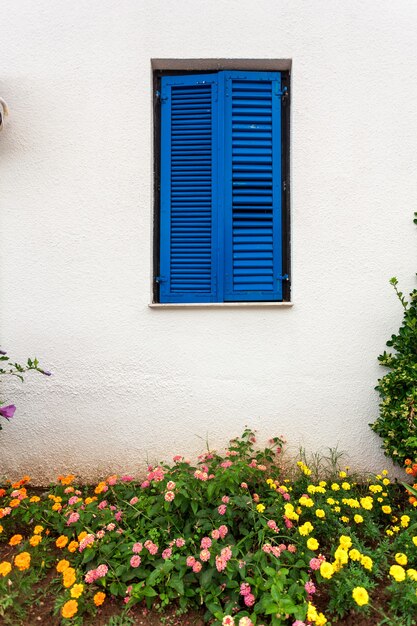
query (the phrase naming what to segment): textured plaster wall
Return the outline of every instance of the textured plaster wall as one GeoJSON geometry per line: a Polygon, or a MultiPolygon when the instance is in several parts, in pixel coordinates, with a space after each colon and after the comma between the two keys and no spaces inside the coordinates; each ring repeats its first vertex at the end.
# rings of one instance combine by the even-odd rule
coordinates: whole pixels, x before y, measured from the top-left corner
{"type": "Polygon", "coordinates": [[[19,407],[13,422],[6,425],[0,436],[0,472],[13,476],[27,470],[40,482],[71,469],[88,479],[112,470],[137,470],[145,462],[181,452],[192,454],[203,449],[205,437],[218,448],[247,424],[259,430],[260,439],[280,433],[312,450],[339,444],[357,467],[379,468],[384,463],[378,440],[366,425],[377,416],[376,380],[381,373],[376,358],[401,321],[401,308],[388,287],[388,278],[397,275],[406,291],[414,286],[417,263],[417,234],[411,218],[417,202],[417,4],[413,1],[216,0],[192,3],[188,0],[74,0],[23,0],[3,11],[0,28],[1,46],[0,94],[8,103],[12,114],[0,140],[1,244],[0,248],[1,342],[17,359],[36,354],[55,375],[50,379],[34,376],[24,386],[8,381],[1,394],[19,407]],[[182,58],[292,58],[292,216],[293,308],[150,310],[152,176],[151,57],[182,58]]]}

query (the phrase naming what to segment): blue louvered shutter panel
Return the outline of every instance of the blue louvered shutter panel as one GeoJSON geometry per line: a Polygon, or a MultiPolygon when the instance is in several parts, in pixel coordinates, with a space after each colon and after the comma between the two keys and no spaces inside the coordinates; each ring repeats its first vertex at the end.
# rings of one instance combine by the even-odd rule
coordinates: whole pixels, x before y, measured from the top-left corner
{"type": "Polygon", "coordinates": [[[223,72],[225,99],[224,130],[225,150],[224,160],[225,188],[224,216],[225,220],[225,272],[224,301],[265,301],[282,299],[282,235],[281,112],[281,89],[280,72],[223,72]]]}
{"type": "Polygon", "coordinates": [[[217,292],[218,256],[217,235],[218,231],[217,214],[217,201],[218,187],[217,174],[218,152],[218,74],[169,76],[162,77],[161,90],[161,241],[160,270],[160,302],[214,302],[220,300],[217,292]]]}

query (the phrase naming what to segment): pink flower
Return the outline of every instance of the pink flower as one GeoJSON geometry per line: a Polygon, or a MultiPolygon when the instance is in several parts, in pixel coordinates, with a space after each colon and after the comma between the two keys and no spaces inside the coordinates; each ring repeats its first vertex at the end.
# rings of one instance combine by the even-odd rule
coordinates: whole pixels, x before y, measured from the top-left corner
{"type": "Polygon", "coordinates": [[[246,565],[246,561],[243,560],[239,560],[238,565],[239,569],[241,569],[246,565]]]}
{"type": "Polygon", "coordinates": [[[73,495],[68,501],[68,505],[72,506],[73,504],[77,503],[79,499],[78,496],[73,495]]]}
{"type": "Polygon", "coordinates": [[[219,530],[215,529],[211,532],[211,537],[216,540],[220,538],[220,534],[219,530]]]}
{"type": "Polygon", "coordinates": [[[224,504],[228,504],[230,499],[229,497],[225,495],[225,496],[222,497],[222,501],[224,504]]]}
{"type": "Polygon", "coordinates": [[[161,557],[165,560],[170,558],[172,554],[172,549],[170,548],[168,548],[163,551],[161,557]]]}
{"type": "Polygon", "coordinates": [[[230,546],[226,546],[226,547],[222,549],[220,554],[221,558],[225,559],[227,563],[227,561],[232,557],[232,552],[230,546]]]}
{"type": "Polygon", "coordinates": [[[146,540],[144,544],[145,547],[151,555],[155,555],[156,554],[158,550],[158,546],[151,541],[150,540],[146,540]]]}
{"type": "Polygon", "coordinates": [[[111,532],[112,531],[115,529],[116,525],[113,523],[109,523],[106,528],[107,528],[107,530],[111,532]]]}
{"type": "Polygon", "coordinates": [[[293,544],[288,544],[287,549],[290,553],[296,553],[297,549],[297,547],[293,544]]]}
{"type": "Polygon", "coordinates": [[[134,505],[138,502],[139,498],[137,496],[133,496],[135,497],[132,497],[130,501],[130,505],[134,505]]]}
{"type": "Polygon", "coordinates": [[[196,560],[194,556],[188,556],[186,560],[186,565],[189,567],[193,567],[194,563],[195,565],[196,560]]]}
{"type": "Polygon", "coordinates": [[[140,486],[142,489],[146,488],[150,486],[150,482],[147,480],[146,480],[142,482],[140,486]]]}
{"type": "Polygon", "coordinates": [[[108,572],[108,566],[104,564],[102,564],[98,566],[96,570],[96,577],[99,578],[104,577],[108,572]]]}
{"type": "Polygon", "coordinates": [[[228,615],[224,617],[222,621],[222,626],[235,626],[235,621],[233,617],[229,615],[228,615]]]}
{"type": "Polygon", "coordinates": [[[95,573],[96,575],[96,570],[88,570],[84,577],[85,582],[89,584],[94,582],[96,578],[95,573]]]}
{"type": "Polygon", "coordinates": [[[271,544],[267,543],[262,546],[262,550],[266,553],[271,553],[272,549],[272,548],[271,544]]]}
{"type": "Polygon", "coordinates": [[[206,549],[210,548],[212,544],[212,542],[210,538],[208,537],[203,537],[201,540],[201,548],[206,549]]]}
{"type": "Polygon", "coordinates": [[[173,461],[176,462],[181,462],[183,458],[181,455],[176,455],[173,457],[173,461]]]}
{"type": "Polygon", "coordinates": [[[259,464],[257,467],[258,470],[262,471],[266,471],[266,469],[267,469],[265,465],[259,464]]]}
{"type": "Polygon", "coordinates": [[[169,481],[167,484],[167,490],[171,491],[175,489],[176,483],[173,481],[169,481]]]}
{"type": "Polygon", "coordinates": [[[194,473],[194,477],[202,481],[206,481],[208,480],[208,476],[207,472],[204,472],[200,470],[196,470],[194,473]]]}
{"type": "Polygon", "coordinates": [[[297,621],[293,622],[292,626],[306,626],[305,622],[299,620],[295,620],[297,621]]]}
{"type": "Polygon", "coordinates": [[[286,492],[283,495],[284,500],[289,501],[291,498],[290,494],[286,492]]]}
{"type": "Polygon", "coordinates": [[[309,565],[312,570],[316,570],[320,569],[321,561],[317,558],[312,558],[309,563],[309,565]]]}
{"type": "Polygon", "coordinates": [[[240,485],[240,487],[244,489],[248,489],[248,486],[246,482],[242,482],[240,485]]]}
{"type": "Polygon", "coordinates": [[[108,504],[106,500],[101,501],[98,505],[98,509],[102,510],[107,507],[108,504]]]}
{"type": "Polygon", "coordinates": [[[198,561],[196,560],[192,567],[194,573],[198,573],[200,572],[202,568],[202,564],[198,561]]]}
{"type": "Polygon", "coordinates": [[[224,461],[220,464],[221,467],[226,469],[233,465],[232,461],[228,460],[224,461]]]}
{"type": "Polygon", "coordinates": [[[112,486],[116,484],[117,482],[117,476],[115,475],[110,477],[107,480],[108,485],[112,486]]]}
{"type": "Polygon", "coordinates": [[[16,410],[16,406],[14,405],[6,405],[8,406],[4,406],[0,407],[0,416],[1,416],[8,420],[13,417],[16,410]]]}
{"type": "Polygon", "coordinates": [[[141,557],[138,555],[136,554],[131,557],[130,562],[131,567],[134,568],[139,567],[141,563],[141,557]]]}
{"type": "Polygon", "coordinates": [[[122,511],[117,511],[114,516],[117,522],[120,522],[122,518],[122,511]]]}
{"type": "Polygon", "coordinates": [[[200,560],[204,562],[207,562],[210,558],[210,552],[208,549],[204,549],[200,551],[200,560]]]}
{"type": "Polygon", "coordinates": [[[78,521],[80,517],[79,513],[75,512],[74,512],[72,513],[71,513],[67,521],[67,525],[69,525],[78,521]]]}
{"type": "Polygon", "coordinates": [[[220,515],[224,515],[226,513],[227,507],[227,506],[223,504],[218,507],[218,512],[220,515]]]}
{"type": "Polygon", "coordinates": [[[87,547],[89,545],[93,544],[94,542],[94,535],[92,534],[87,534],[85,538],[81,541],[78,550],[79,548],[79,552],[83,552],[87,547]]]}
{"type": "Polygon", "coordinates": [[[272,530],[276,532],[280,531],[279,530],[275,521],[274,520],[270,520],[267,522],[267,526],[272,530]]]}
{"type": "Polygon", "coordinates": [[[175,497],[175,493],[172,491],[167,491],[164,497],[165,501],[170,502],[172,502],[173,501],[175,497]]]}
{"type": "Polygon", "coordinates": [[[105,531],[103,530],[99,530],[96,534],[96,538],[98,539],[102,539],[104,536],[105,535],[105,531]]]}
{"type": "Polygon", "coordinates": [[[310,595],[312,595],[316,592],[316,588],[313,582],[311,581],[307,581],[305,584],[305,588],[306,592],[310,595]]]}
{"type": "Polygon", "coordinates": [[[249,463],[249,467],[254,468],[258,467],[257,466],[257,463],[255,459],[254,459],[249,463]]]}
{"type": "Polygon", "coordinates": [[[249,584],[245,582],[243,582],[240,587],[240,595],[244,596],[250,593],[251,592],[251,588],[249,584]]]}
{"type": "Polygon", "coordinates": [[[125,475],[121,477],[121,481],[126,482],[132,482],[134,479],[134,477],[130,475],[125,475]]]}
{"type": "Polygon", "coordinates": [[[249,607],[252,606],[255,602],[255,596],[252,594],[250,593],[244,596],[244,601],[245,605],[249,607]]]}
{"type": "Polygon", "coordinates": [[[137,542],[133,545],[132,550],[135,554],[140,554],[143,548],[143,547],[142,543],[138,542],[137,542]]]}
{"type": "Polygon", "coordinates": [[[216,569],[217,567],[218,572],[222,572],[226,567],[227,565],[227,561],[220,556],[216,556],[215,559],[216,569]]]}
{"type": "Polygon", "coordinates": [[[180,548],[184,546],[185,544],[185,540],[183,538],[179,538],[175,540],[176,547],[180,548]]]}
{"type": "Polygon", "coordinates": [[[273,546],[272,545],[271,551],[273,555],[277,558],[279,558],[281,554],[281,551],[279,547],[273,546]]]}
{"type": "Polygon", "coordinates": [[[284,516],[284,522],[287,529],[289,529],[293,527],[293,525],[292,521],[288,518],[284,516]]]}
{"type": "Polygon", "coordinates": [[[228,533],[228,529],[226,525],[221,525],[218,530],[220,535],[221,539],[225,538],[228,533]]]}

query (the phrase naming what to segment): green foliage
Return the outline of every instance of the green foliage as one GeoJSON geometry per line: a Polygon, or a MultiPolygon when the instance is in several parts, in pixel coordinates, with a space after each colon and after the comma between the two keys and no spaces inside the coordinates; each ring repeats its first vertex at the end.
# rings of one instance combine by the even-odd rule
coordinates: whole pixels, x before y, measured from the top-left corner
{"type": "MultiPolygon", "coordinates": [[[[386,455],[391,457],[395,463],[402,465],[406,459],[417,459],[417,289],[413,290],[408,302],[398,287],[398,280],[394,277],[390,281],[404,309],[403,321],[398,333],[392,336],[387,345],[393,351],[383,353],[378,360],[385,367],[389,368],[389,372],[379,380],[376,388],[379,392],[381,397],[379,417],[370,427],[383,438],[383,448],[386,455]]],[[[414,221],[417,225],[417,212],[414,221]]]]}

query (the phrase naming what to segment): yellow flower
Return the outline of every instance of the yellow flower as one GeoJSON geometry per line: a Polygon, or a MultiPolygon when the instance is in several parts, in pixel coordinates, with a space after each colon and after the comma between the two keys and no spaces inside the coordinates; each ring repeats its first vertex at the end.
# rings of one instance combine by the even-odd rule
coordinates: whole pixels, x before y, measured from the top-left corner
{"type": "Polygon", "coordinates": [[[14,562],[17,568],[21,571],[23,571],[29,568],[31,559],[30,554],[27,552],[23,552],[18,554],[17,554],[14,560],[14,562]]]}
{"type": "Polygon", "coordinates": [[[336,501],[332,498],[329,497],[326,501],[329,505],[333,505],[336,504],[336,501]]]}
{"type": "Polygon", "coordinates": [[[40,501],[40,497],[38,496],[32,496],[29,501],[29,502],[34,503],[38,502],[40,501]]]}
{"type": "Polygon", "coordinates": [[[350,490],[351,486],[348,482],[343,482],[341,486],[343,490],[350,490]]]}
{"type": "Polygon", "coordinates": [[[32,547],[36,547],[42,540],[42,537],[39,535],[34,535],[30,538],[29,542],[32,547]]]}
{"type": "Polygon", "coordinates": [[[312,499],[305,496],[301,496],[299,500],[299,504],[303,506],[309,507],[309,508],[313,506],[314,504],[314,503],[312,499]]]}
{"type": "Polygon", "coordinates": [[[369,596],[368,593],[365,588],[361,587],[355,587],[352,592],[352,596],[355,601],[358,605],[358,606],[362,606],[368,604],[369,600],[369,596]]]}
{"type": "Polygon", "coordinates": [[[66,588],[72,587],[76,580],[76,574],[74,568],[70,567],[67,567],[63,572],[63,586],[66,588]]]}
{"type": "Polygon", "coordinates": [[[382,486],[378,485],[371,485],[370,484],[369,489],[372,493],[377,493],[382,491],[383,490],[382,486]]]}
{"type": "Polygon", "coordinates": [[[346,550],[341,547],[340,547],[336,549],[334,556],[336,561],[338,565],[345,565],[348,561],[348,554],[347,550],[346,550]]]}
{"type": "Polygon", "coordinates": [[[325,516],[325,511],[321,509],[317,509],[315,512],[316,517],[320,518],[324,518],[325,516]]]}
{"type": "Polygon", "coordinates": [[[299,534],[303,536],[306,536],[311,533],[314,529],[314,528],[311,523],[307,521],[303,525],[298,528],[299,534]]]}
{"type": "Polygon", "coordinates": [[[78,604],[76,600],[72,599],[68,601],[62,606],[61,613],[62,617],[69,619],[71,618],[77,613],[78,609],[78,604]]]}
{"type": "Polygon", "coordinates": [[[373,566],[373,562],[372,560],[369,556],[363,555],[362,555],[360,561],[363,567],[368,570],[371,571],[373,566]]]}
{"type": "Polygon", "coordinates": [[[322,562],[320,566],[320,572],[323,578],[325,578],[329,579],[333,576],[334,572],[334,568],[332,564],[327,562],[322,562]]]}
{"type": "Polygon", "coordinates": [[[340,506],[335,506],[333,510],[334,512],[339,513],[340,513],[341,509],[340,506]]]}
{"type": "Polygon", "coordinates": [[[364,508],[366,510],[372,510],[373,506],[373,500],[371,496],[367,496],[360,499],[360,503],[363,509],[364,508]]]}
{"type": "Polygon", "coordinates": [[[382,506],[382,511],[386,514],[390,514],[392,513],[392,509],[389,505],[386,505],[382,506]]]}
{"type": "Polygon", "coordinates": [[[78,541],[80,542],[86,537],[88,533],[86,531],[82,531],[78,536],[78,541]]]}
{"type": "Polygon", "coordinates": [[[59,561],[56,567],[56,570],[60,573],[64,572],[70,565],[69,561],[65,559],[63,559],[59,561]]]}
{"type": "Polygon", "coordinates": [[[336,491],[340,490],[340,486],[336,483],[332,483],[331,485],[331,489],[334,491],[336,491]]]}
{"type": "Polygon", "coordinates": [[[73,584],[75,585],[71,588],[70,593],[72,598],[79,598],[82,594],[84,589],[84,585],[82,584],[73,584]]]}
{"type": "Polygon", "coordinates": [[[386,486],[390,484],[390,480],[388,478],[384,478],[382,482],[384,486],[386,486]]]}
{"type": "Polygon", "coordinates": [[[406,555],[403,553],[398,553],[396,554],[395,555],[395,559],[398,564],[403,566],[407,564],[408,560],[406,555]]]}
{"type": "Polygon", "coordinates": [[[349,552],[349,556],[352,561],[358,561],[361,559],[361,555],[359,551],[356,549],[351,549],[349,552]]]}
{"type": "Polygon", "coordinates": [[[71,541],[67,547],[68,551],[72,553],[76,551],[79,545],[80,544],[76,541],[71,541]]]}
{"type": "Polygon", "coordinates": [[[339,541],[341,547],[346,550],[347,549],[349,549],[352,545],[352,540],[349,536],[341,535],[339,541]]]}
{"type": "Polygon", "coordinates": [[[341,478],[345,478],[347,477],[347,473],[344,471],[340,471],[339,473],[339,477],[341,478]]]}
{"type": "Polygon", "coordinates": [[[318,615],[317,611],[315,607],[312,603],[308,603],[307,620],[311,622],[316,622],[318,615]]]}
{"type": "Polygon", "coordinates": [[[392,536],[394,534],[392,530],[391,529],[387,529],[386,532],[386,533],[388,536],[392,536]]]}
{"type": "Polygon", "coordinates": [[[410,521],[410,517],[407,515],[402,515],[401,518],[401,526],[404,528],[408,527],[410,521]]]}
{"type": "Polygon", "coordinates": [[[98,592],[93,596],[94,603],[96,606],[100,606],[104,603],[106,596],[107,595],[103,592],[98,592]]]}
{"type": "Polygon", "coordinates": [[[317,616],[315,623],[316,626],[324,626],[327,622],[327,620],[323,613],[319,613],[317,616]]]}
{"type": "Polygon", "coordinates": [[[11,563],[7,561],[4,561],[0,562],[0,576],[4,576],[3,577],[7,576],[10,572],[12,568],[11,563]]]}
{"type": "Polygon", "coordinates": [[[61,504],[60,503],[56,503],[52,506],[52,510],[56,511],[60,511],[62,508],[61,504]]]}
{"type": "Polygon", "coordinates": [[[357,514],[354,517],[354,521],[359,524],[363,522],[363,517],[361,515],[357,514]]]}
{"type": "Polygon", "coordinates": [[[342,522],[347,523],[349,523],[349,517],[345,516],[343,516],[340,518],[342,522]]]}
{"type": "Polygon", "coordinates": [[[14,535],[10,538],[9,543],[10,546],[14,546],[20,544],[23,538],[22,535],[18,534],[14,535]]]}
{"type": "Polygon", "coordinates": [[[397,582],[401,582],[405,580],[406,575],[405,571],[403,567],[399,565],[392,565],[389,571],[389,573],[397,582]]]}
{"type": "Polygon", "coordinates": [[[407,570],[407,576],[413,580],[413,581],[417,581],[417,570],[411,568],[407,570]]]}
{"type": "Polygon", "coordinates": [[[256,508],[258,512],[263,513],[265,510],[265,505],[264,505],[261,503],[257,505],[256,508]]]}
{"type": "Polygon", "coordinates": [[[311,550],[317,550],[319,546],[319,542],[314,538],[310,537],[307,541],[307,547],[311,550]]]}
{"type": "Polygon", "coordinates": [[[417,536],[413,536],[412,539],[413,542],[416,547],[417,545],[417,536]]]}
{"type": "Polygon", "coordinates": [[[44,529],[44,527],[40,525],[36,525],[33,532],[34,535],[38,535],[41,534],[44,529]]]}

